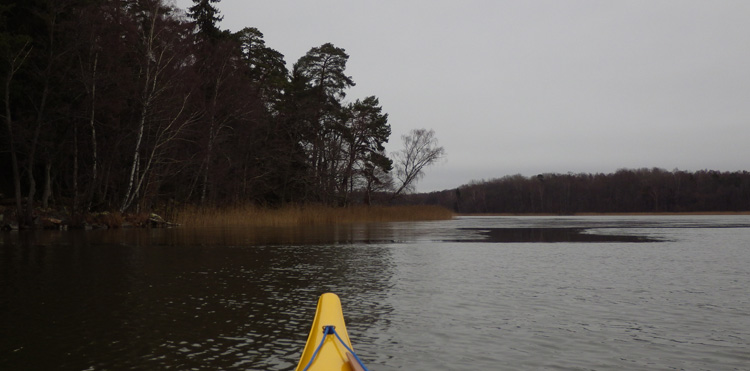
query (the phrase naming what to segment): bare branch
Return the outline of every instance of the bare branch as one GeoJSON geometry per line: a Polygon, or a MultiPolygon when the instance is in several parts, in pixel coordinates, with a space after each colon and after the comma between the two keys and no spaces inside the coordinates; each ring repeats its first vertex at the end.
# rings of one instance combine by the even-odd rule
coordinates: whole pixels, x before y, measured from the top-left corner
{"type": "Polygon", "coordinates": [[[399,184],[397,189],[393,196],[394,198],[403,193],[414,191],[415,183],[424,177],[424,169],[432,165],[441,159],[445,157],[446,153],[443,147],[439,145],[434,130],[420,129],[414,129],[407,135],[403,135],[402,139],[404,146],[400,151],[394,153],[396,173],[396,178],[399,184]]]}

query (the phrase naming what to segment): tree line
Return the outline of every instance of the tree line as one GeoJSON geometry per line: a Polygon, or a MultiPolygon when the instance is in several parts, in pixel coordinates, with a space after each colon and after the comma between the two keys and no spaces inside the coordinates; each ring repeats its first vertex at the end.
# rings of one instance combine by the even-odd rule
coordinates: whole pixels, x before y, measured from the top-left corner
{"type": "Polygon", "coordinates": [[[0,4],[0,77],[2,92],[3,134],[0,138],[0,193],[13,198],[19,217],[31,218],[35,201],[46,208],[53,204],[78,212],[93,210],[149,210],[163,203],[189,203],[216,205],[250,202],[267,205],[311,202],[334,205],[371,201],[372,195],[388,192],[392,196],[409,191],[425,167],[445,154],[431,131],[418,129],[403,137],[405,148],[390,158],[383,149],[391,134],[388,118],[375,95],[352,101],[345,100],[347,89],[356,84],[346,73],[347,51],[328,43],[314,47],[288,69],[283,55],[266,44],[260,31],[250,26],[234,33],[217,27],[222,18],[215,5],[221,0],[195,0],[186,13],[165,0],[13,0],[0,4]],[[408,144],[421,141],[429,144],[418,151],[415,163],[408,153],[408,144]]]}
{"type": "Polygon", "coordinates": [[[464,213],[537,213],[568,214],[590,212],[600,213],[665,212],[750,211],[750,171],[725,172],[704,170],[693,172],[676,170],[672,171],[657,168],[645,169],[622,169],[612,173],[582,174],[543,174],[532,176],[513,175],[496,179],[472,182],[456,189],[408,196],[403,202],[440,205],[464,213]]]}

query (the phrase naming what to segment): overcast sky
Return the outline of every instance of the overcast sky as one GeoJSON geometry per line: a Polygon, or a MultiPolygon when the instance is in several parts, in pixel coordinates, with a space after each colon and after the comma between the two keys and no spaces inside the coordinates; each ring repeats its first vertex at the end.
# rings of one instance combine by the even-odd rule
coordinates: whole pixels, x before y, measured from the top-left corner
{"type": "MultiPolygon", "coordinates": [[[[357,85],[347,92],[348,101],[376,95],[388,116],[393,133],[387,150],[394,151],[401,146],[400,136],[415,128],[434,129],[448,159],[430,169],[416,188],[422,192],[454,188],[470,181],[520,174],[528,176],[544,173],[610,173],[622,168],[660,167],[669,170],[750,170],[750,0],[626,0],[619,1],[393,0],[223,0],[217,4],[224,18],[220,28],[236,31],[249,26],[262,31],[267,45],[282,53],[289,67],[312,48],[330,42],[350,54],[347,71],[357,85]]],[[[193,3],[189,0],[177,0],[182,9],[193,3]]]]}

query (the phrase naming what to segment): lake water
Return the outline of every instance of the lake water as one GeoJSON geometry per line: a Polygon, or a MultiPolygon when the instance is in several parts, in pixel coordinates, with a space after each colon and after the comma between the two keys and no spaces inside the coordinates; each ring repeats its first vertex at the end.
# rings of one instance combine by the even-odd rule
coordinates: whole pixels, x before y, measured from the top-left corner
{"type": "Polygon", "coordinates": [[[353,346],[370,370],[750,370],[750,215],[596,217],[464,217],[442,222],[396,223],[293,229],[196,230],[182,229],[0,233],[0,370],[153,370],[158,369],[293,370],[306,340],[319,294],[335,291],[341,298],[353,346]]]}

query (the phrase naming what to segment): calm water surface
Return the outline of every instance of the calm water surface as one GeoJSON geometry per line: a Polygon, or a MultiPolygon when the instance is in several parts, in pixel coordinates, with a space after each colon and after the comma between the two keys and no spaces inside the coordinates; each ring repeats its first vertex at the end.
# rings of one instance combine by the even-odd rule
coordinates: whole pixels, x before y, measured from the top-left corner
{"type": "Polygon", "coordinates": [[[621,370],[625,369],[748,370],[750,355],[750,216],[644,217],[468,217],[442,222],[376,224],[307,229],[205,230],[180,229],[70,232],[0,233],[0,370],[77,370],[164,369],[293,370],[306,340],[318,295],[329,290],[340,295],[354,348],[371,370],[540,370],[621,370]]]}

